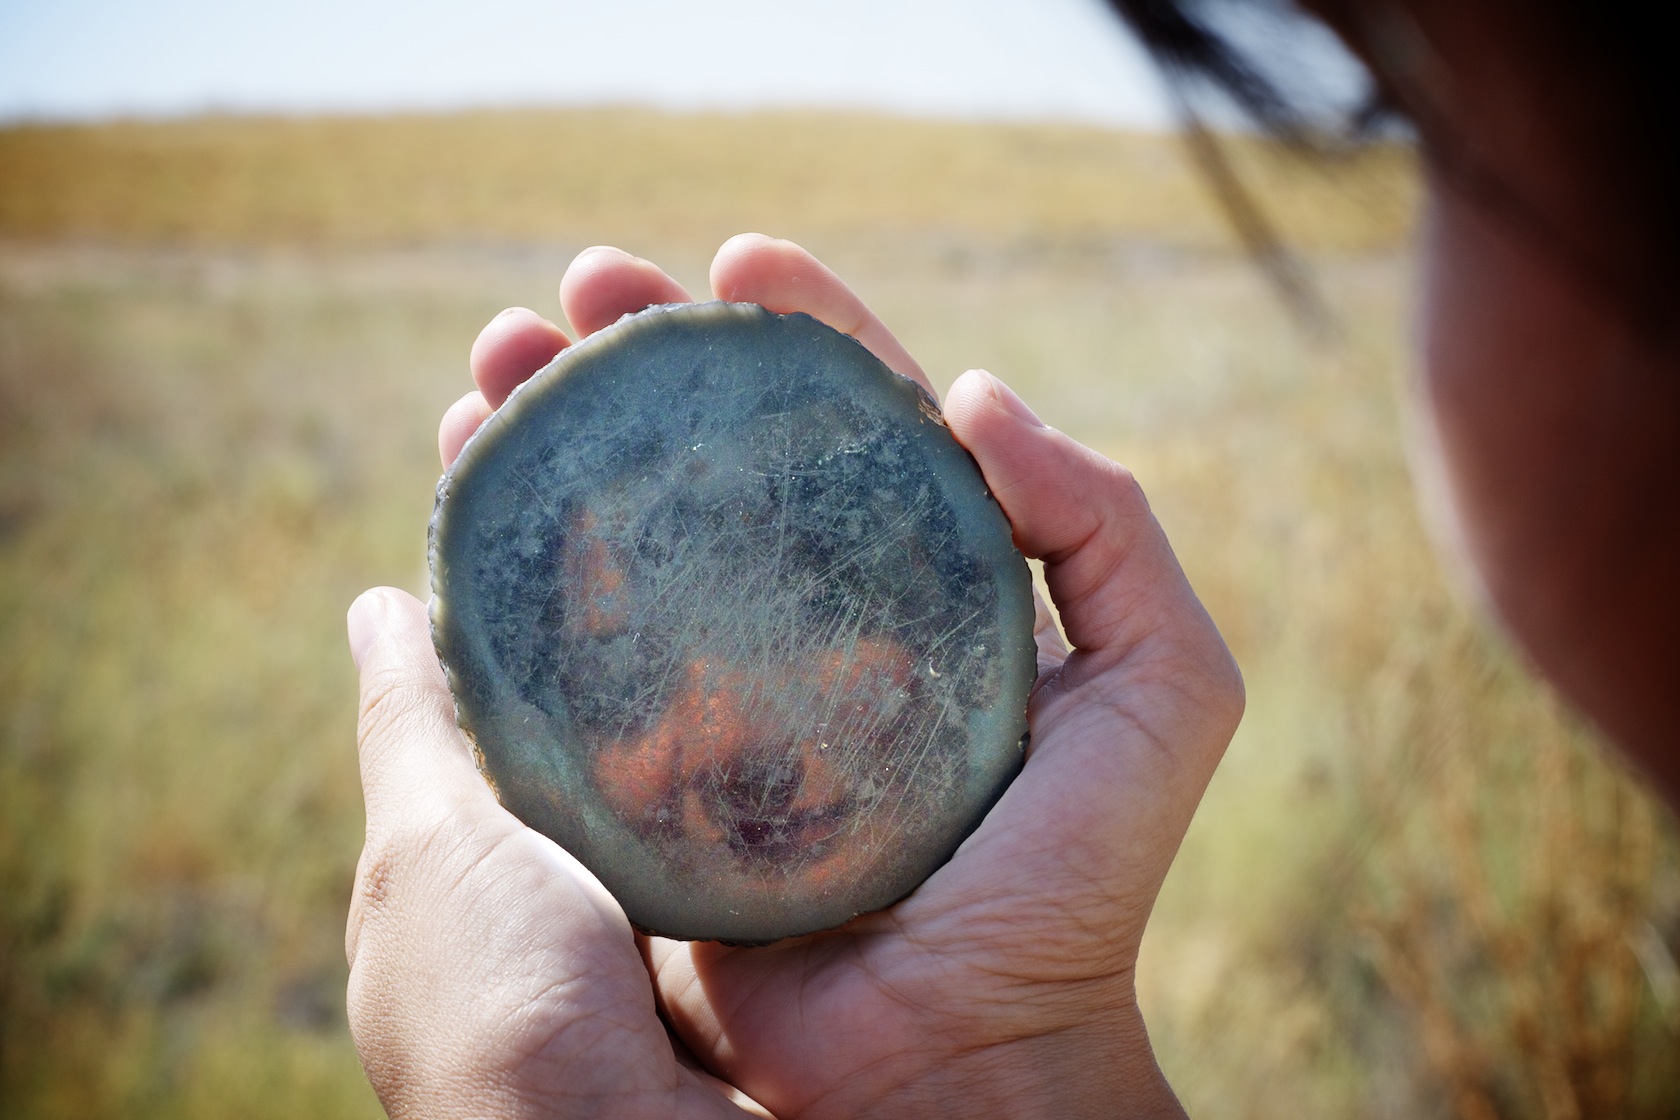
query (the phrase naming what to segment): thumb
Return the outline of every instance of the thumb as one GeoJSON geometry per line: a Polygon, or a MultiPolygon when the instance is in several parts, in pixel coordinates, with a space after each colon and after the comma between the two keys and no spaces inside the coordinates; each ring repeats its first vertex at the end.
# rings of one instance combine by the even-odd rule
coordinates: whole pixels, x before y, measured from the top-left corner
{"type": "Polygon", "coordinates": [[[454,819],[500,812],[492,791],[477,772],[467,740],[456,724],[451,696],[431,641],[425,607],[411,595],[389,588],[377,588],[361,594],[348,611],[347,627],[351,652],[360,672],[358,748],[367,819],[367,837],[346,931],[347,956],[354,962],[371,898],[382,895],[393,874],[379,854],[406,851],[410,838],[439,834],[454,819]]]}
{"type": "Polygon", "coordinates": [[[1241,677],[1216,628],[1192,590],[1141,489],[1129,471],[1043,423],[1000,380],[982,371],[969,371],[949,391],[944,413],[955,435],[973,455],[1012,526],[1021,551],[1044,562],[1046,582],[1074,651],[1047,686],[1040,716],[1048,718],[1072,695],[1096,700],[1103,709],[1128,715],[1156,740],[1185,745],[1177,760],[1205,781],[1234,730],[1244,705],[1241,677]]]}
{"type": "Polygon", "coordinates": [[[405,823],[434,823],[472,802],[494,803],[494,795],[477,771],[466,737],[457,727],[452,698],[432,644],[425,606],[412,596],[391,588],[376,588],[361,595],[346,615],[350,646],[360,674],[358,745],[370,836],[401,827],[405,823]]]}

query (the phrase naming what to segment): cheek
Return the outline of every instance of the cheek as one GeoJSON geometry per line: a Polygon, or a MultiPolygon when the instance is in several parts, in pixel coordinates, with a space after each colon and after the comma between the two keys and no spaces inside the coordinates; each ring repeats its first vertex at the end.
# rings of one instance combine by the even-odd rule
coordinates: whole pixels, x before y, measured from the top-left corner
{"type": "MultiPolygon", "coordinates": [[[[1644,330],[1517,232],[1488,219],[1472,205],[1437,196],[1428,227],[1419,324],[1419,371],[1411,387],[1410,446],[1422,506],[1449,568],[1472,602],[1483,603],[1541,672],[1624,745],[1672,744],[1680,710],[1673,684],[1680,674],[1680,436],[1680,342],[1644,330]]],[[[1680,752],[1663,758],[1680,770],[1680,752]]]]}
{"type": "Polygon", "coordinates": [[[1488,608],[1520,636],[1564,626],[1554,612],[1569,610],[1566,586],[1575,582],[1590,551],[1584,531],[1603,510],[1603,431],[1593,431],[1591,398],[1607,357],[1604,333],[1551,263],[1473,207],[1437,194],[1427,222],[1417,330],[1417,368],[1409,387],[1408,445],[1422,509],[1452,579],[1468,600],[1488,608]]]}

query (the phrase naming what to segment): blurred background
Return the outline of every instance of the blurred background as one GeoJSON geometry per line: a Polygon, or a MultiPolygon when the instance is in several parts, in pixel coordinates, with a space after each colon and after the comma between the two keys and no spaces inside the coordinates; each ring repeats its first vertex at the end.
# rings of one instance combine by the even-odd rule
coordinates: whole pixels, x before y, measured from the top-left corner
{"type": "MultiPolygon", "coordinates": [[[[1092,0],[859,0],[853,3],[306,0],[275,6],[0,0],[0,1117],[377,1117],[344,1024],[343,916],[362,829],[343,609],[375,582],[422,590],[438,416],[467,387],[466,352],[481,324],[509,304],[557,315],[554,286],[578,249],[608,241],[660,262],[698,294],[717,244],[748,228],[799,239],[850,279],[942,386],[973,365],[1000,373],[1052,423],[1134,468],[1246,673],[1250,709],[1167,884],[1145,945],[1139,988],[1164,1068],[1195,1116],[1672,1117],[1680,1096],[1680,869],[1674,825],[1446,586],[1412,502],[1400,404],[1416,175],[1403,139],[1303,162],[1240,133],[1224,138],[1231,161],[1325,293],[1336,331],[1304,333],[1236,242],[1180,143],[1160,87],[1136,48],[1092,0]]],[[[1306,37],[1288,63],[1333,87],[1357,81],[1324,42],[1306,37]]]]}

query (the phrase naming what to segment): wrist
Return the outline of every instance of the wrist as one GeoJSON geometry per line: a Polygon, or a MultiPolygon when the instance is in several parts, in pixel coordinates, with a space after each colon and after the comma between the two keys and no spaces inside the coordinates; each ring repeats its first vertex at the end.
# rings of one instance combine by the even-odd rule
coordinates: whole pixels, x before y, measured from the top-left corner
{"type": "Polygon", "coordinates": [[[1180,1120],[1185,1114],[1157,1062],[1141,1015],[1134,1004],[1108,1022],[1085,1029],[1083,1037],[1070,1038],[1060,1033],[1026,1041],[1017,1058],[1026,1087],[1002,1113],[1013,1117],[1042,1116],[1068,1120],[1086,1117],[1123,1117],[1127,1120],[1180,1120]]]}
{"type": "Polygon", "coordinates": [[[1141,1014],[1132,1002],[1085,1023],[977,1050],[953,1064],[952,1094],[960,1093],[966,1116],[1022,1119],[1043,1117],[1058,1120],[1080,1120],[1084,1117],[1133,1120],[1181,1120],[1186,1114],[1156,1061],[1141,1014]]]}

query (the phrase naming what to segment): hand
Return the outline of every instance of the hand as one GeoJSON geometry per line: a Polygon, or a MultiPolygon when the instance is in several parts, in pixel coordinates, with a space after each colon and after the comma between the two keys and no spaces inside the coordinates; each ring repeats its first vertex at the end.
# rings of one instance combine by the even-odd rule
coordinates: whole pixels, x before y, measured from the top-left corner
{"type": "MultiPolygon", "coordinates": [[[[1139,941],[1160,885],[1243,706],[1239,674],[1129,473],[1039,422],[1001,382],[977,370],[957,380],[944,407],[951,429],[976,458],[1026,554],[1040,558],[1074,651],[1069,653],[1042,607],[1038,628],[1040,674],[1028,711],[1033,740],[1023,772],[953,858],[905,901],[834,931],[756,949],[638,937],[606,890],[568,854],[503,811],[473,766],[416,600],[388,589],[366,593],[350,610],[349,629],[363,684],[360,748],[369,827],[349,920],[350,1018],[359,1051],[384,1105],[394,1116],[679,1116],[769,1114],[784,1117],[1179,1115],[1150,1049],[1132,985],[1139,941]]],[[[890,333],[834,275],[797,246],[750,235],[726,243],[711,269],[716,297],[808,313],[857,338],[892,368],[927,385],[922,372],[890,333]]],[[[560,329],[530,311],[509,310],[487,325],[471,352],[476,389],[447,410],[439,432],[445,464],[506,395],[569,342],[560,329]]],[[[614,249],[582,253],[561,282],[561,308],[584,336],[643,306],[690,298],[658,268],[614,249]]]]}

